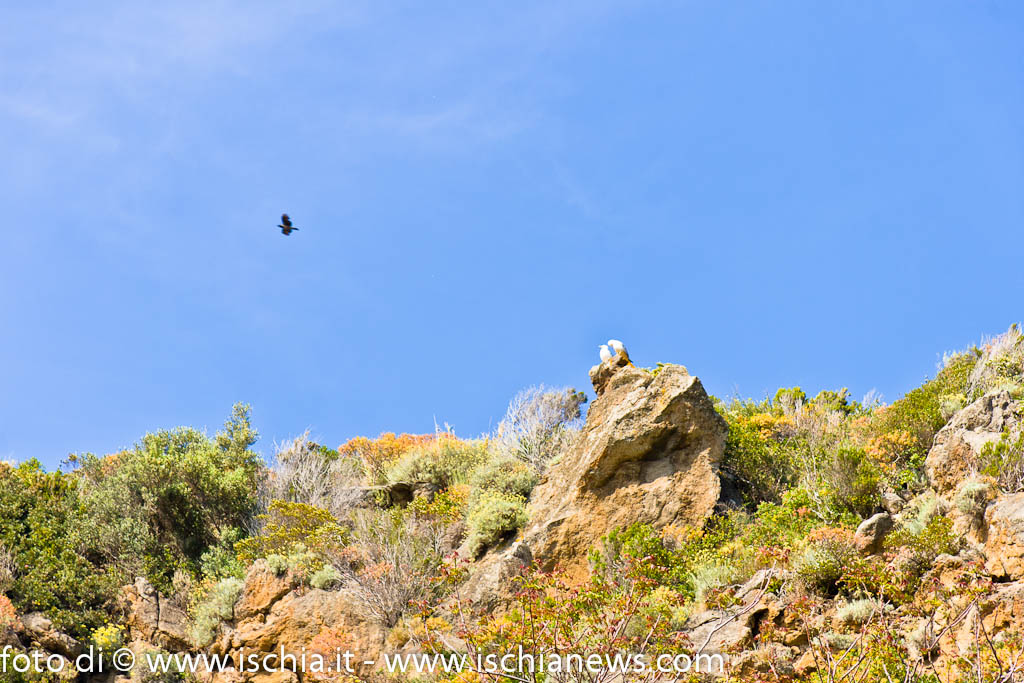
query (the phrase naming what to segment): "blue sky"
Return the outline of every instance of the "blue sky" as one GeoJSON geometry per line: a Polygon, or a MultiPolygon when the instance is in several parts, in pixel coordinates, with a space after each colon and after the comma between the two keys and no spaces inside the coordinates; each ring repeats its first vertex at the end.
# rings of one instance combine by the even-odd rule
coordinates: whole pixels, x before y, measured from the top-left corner
{"type": "Polygon", "coordinates": [[[306,429],[329,445],[384,430],[431,432],[436,420],[470,436],[492,428],[514,392],[531,384],[585,386],[600,343],[612,336],[626,341],[637,364],[684,363],[715,394],[760,397],[781,385],[879,391],[892,401],[933,372],[943,351],[964,347],[1019,320],[1024,282],[1024,5],[1014,2],[521,2],[517,3],[221,2],[4,3],[0,25],[0,190],[6,217],[0,240],[0,458],[38,458],[52,468],[70,452],[109,452],[132,443],[148,430],[185,424],[216,430],[236,400],[251,402],[263,452],[306,429]],[[282,210],[291,213],[301,231],[286,239],[274,227],[282,210]]]}

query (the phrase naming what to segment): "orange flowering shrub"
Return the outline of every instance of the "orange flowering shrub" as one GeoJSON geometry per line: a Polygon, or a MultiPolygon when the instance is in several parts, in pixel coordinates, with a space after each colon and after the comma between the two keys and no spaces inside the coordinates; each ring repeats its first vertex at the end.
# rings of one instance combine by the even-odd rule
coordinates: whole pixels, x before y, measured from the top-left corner
{"type": "Polygon", "coordinates": [[[20,620],[12,603],[6,596],[0,594],[0,628],[12,627],[17,630],[20,625],[20,620]]]}
{"type": "Polygon", "coordinates": [[[374,439],[360,436],[352,438],[338,448],[338,453],[343,456],[356,457],[362,462],[365,470],[372,480],[380,480],[387,468],[412,449],[425,446],[440,440],[456,438],[447,434],[436,435],[432,434],[417,435],[404,433],[397,435],[392,432],[386,432],[374,439]]]}
{"type": "Polygon", "coordinates": [[[908,430],[898,429],[884,433],[869,440],[865,448],[865,452],[883,467],[902,467],[909,464],[915,464],[921,454],[921,449],[918,441],[908,430]]]}

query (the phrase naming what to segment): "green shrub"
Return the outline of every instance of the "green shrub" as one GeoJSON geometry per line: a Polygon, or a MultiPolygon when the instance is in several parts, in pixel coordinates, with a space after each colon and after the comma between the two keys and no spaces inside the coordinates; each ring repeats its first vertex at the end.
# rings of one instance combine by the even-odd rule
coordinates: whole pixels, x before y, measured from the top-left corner
{"type": "Polygon", "coordinates": [[[334,516],[326,510],[302,503],[274,500],[269,505],[268,513],[258,518],[265,524],[260,534],[239,541],[234,548],[239,559],[247,564],[256,559],[276,555],[290,556],[300,549],[325,555],[348,543],[349,530],[338,523],[334,516]]]}
{"type": "Polygon", "coordinates": [[[234,606],[240,595],[244,585],[244,581],[238,578],[231,577],[220,581],[211,588],[203,600],[195,610],[191,635],[194,644],[199,647],[205,647],[212,643],[222,622],[233,620],[234,614],[234,606]]]}
{"type": "Polygon", "coordinates": [[[812,532],[807,539],[807,544],[794,565],[795,573],[803,585],[810,590],[829,597],[835,596],[839,592],[840,582],[847,570],[858,556],[853,537],[853,532],[847,529],[830,527],[823,527],[812,532]]]}
{"type": "Polygon", "coordinates": [[[236,528],[229,528],[219,532],[216,544],[207,549],[200,558],[200,575],[206,578],[216,580],[229,577],[243,577],[246,567],[239,559],[235,551],[236,544],[240,542],[244,532],[236,528]]]}
{"type": "Polygon", "coordinates": [[[521,461],[510,459],[499,459],[487,463],[478,468],[470,479],[470,486],[474,493],[485,491],[492,491],[528,498],[539,478],[534,469],[521,461]]]}
{"type": "Polygon", "coordinates": [[[695,598],[699,589],[705,591],[718,586],[722,582],[739,577],[731,558],[723,552],[723,548],[738,535],[738,525],[734,515],[709,518],[703,528],[667,528],[660,533],[648,524],[636,523],[624,528],[614,529],[602,538],[600,546],[591,550],[589,557],[594,574],[611,583],[622,583],[638,577],[646,579],[653,585],[665,586],[691,600],[695,598]]]}
{"type": "Polygon", "coordinates": [[[332,565],[326,565],[311,576],[310,581],[310,585],[314,588],[322,590],[327,590],[336,586],[341,582],[342,578],[341,574],[332,565]]]}
{"type": "Polygon", "coordinates": [[[415,448],[407,452],[386,470],[386,481],[393,483],[403,482],[432,484],[438,489],[445,489],[452,485],[466,482],[473,471],[492,457],[485,441],[466,441],[455,439],[439,439],[428,445],[415,448]]]}
{"type": "Polygon", "coordinates": [[[86,638],[92,630],[104,624],[119,592],[119,586],[130,577],[105,563],[105,555],[86,532],[91,524],[83,508],[78,481],[74,475],[45,472],[36,460],[13,467],[0,463],[0,545],[6,548],[15,570],[7,579],[7,593],[20,613],[43,612],[52,620],[56,628],[81,639],[86,638]]]}
{"type": "Polygon", "coordinates": [[[704,603],[711,592],[728,585],[737,579],[737,568],[733,563],[725,559],[719,559],[705,564],[700,564],[692,569],[690,580],[693,586],[694,600],[698,603],[704,603]]]}
{"type": "Polygon", "coordinates": [[[979,455],[979,469],[982,474],[993,477],[1002,491],[1008,493],[1015,493],[1024,491],[1024,431],[1012,437],[1009,432],[1004,432],[999,441],[986,443],[979,455]]]}
{"type": "Polygon", "coordinates": [[[934,514],[927,517],[927,521],[922,524],[920,519],[909,525],[901,526],[886,537],[884,546],[890,550],[901,550],[910,552],[912,565],[920,572],[925,571],[940,554],[958,554],[963,544],[962,536],[954,532],[952,519],[940,514],[934,514]]]}
{"type": "Polygon", "coordinates": [[[823,411],[829,411],[838,412],[848,416],[860,412],[861,408],[860,404],[854,401],[849,401],[849,390],[843,387],[840,391],[824,390],[820,392],[815,397],[810,403],[816,408],[823,411]]]}
{"type": "Polygon", "coordinates": [[[796,488],[784,493],[780,503],[763,503],[759,505],[751,523],[743,532],[743,540],[745,545],[756,548],[774,546],[784,548],[791,548],[804,539],[813,529],[822,526],[825,522],[815,514],[813,501],[808,491],[802,488],[796,488]]]}
{"type": "MultiPolygon", "coordinates": [[[[911,391],[890,406],[876,410],[870,420],[872,432],[877,435],[898,430],[907,430],[918,442],[920,449],[926,452],[931,446],[935,433],[946,423],[943,406],[950,396],[966,392],[971,372],[977,361],[977,354],[968,352],[956,355],[947,359],[945,366],[934,379],[911,391]]],[[[947,411],[950,406],[946,403],[947,411]]]]}
{"type": "Polygon", "coordinates": [[[753,506],[761,502],[778,502],[785,490],[794,483],[798,474],[797,465],[791,443],[772,427],[775,421],[769,412],[750,415],[734,404],[730,409],[720,409],[728,424],[728,431],[723,462],[723,466],[738,482],[745,500],[753,506]]]}
{"type": "Polygon", "coordinates": [[[885,608],[883,604],[874,599],[859,599],[843,604],[838,608],[834,617],[834,622],[849,626],[859,626],[865,623],[874,615],[885,608]]]}
{"type": "Polygon", "coordinates": [[[266,562],[269,570],[276,576],[283,576],[289,569],[288,557],[278,554],[272,554],[266,557],[266,562]]]}
{"type": "Polygon", "coordinates": [[[970,480],[962,485],[956,496],[954,503],[959,511],[976,522],[981,522],[988,504],[993,497],[993,487],[988,481],[970,480]]]}
{"type": "Polygon", "coordinates": [[[878,467],[866,454],[864,450],[850,446],[841,446],[826,454],[822,468],[823,476],[824,494],[832,510],[840,517],[845,513],[851,513],[861,518],[870,516],[879,505],[881,500],[880,484],[883,475],[878,467]]]}
{"type": "Polygon", "coordinates": [[[133,449],[103,458],[88,454],[72,459],[78,466],[90,519],[85,531],[91,535],[91,541],[129,577],[143,571],[153,584],[164,592],[170,591],[174,572],[181,569],[199,578],[203,555],[220,541],[225,530],[246,528],[256,508],[256,492],[263,473],[262,460],[249,447],[259,438],[250,425],[248,406],[237,404],[223,431],[212,439],[193,429],[185,427],[148,434],[133,449]]]}
{"type": "Polygon", "coordinates": [[[475,556],[504,537],[516,531],[527,523],[526,500],[520,496],[496,491],[482,491],[468,514],[467,525],[467,542],[470,555],[475,556]]]}

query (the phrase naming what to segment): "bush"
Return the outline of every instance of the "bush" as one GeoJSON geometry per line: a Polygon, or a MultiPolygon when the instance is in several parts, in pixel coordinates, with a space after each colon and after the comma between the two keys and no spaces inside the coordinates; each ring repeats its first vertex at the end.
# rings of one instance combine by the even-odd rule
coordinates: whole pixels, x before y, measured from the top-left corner
{"type": "Polygon", "coordinates": [[[348,543],[349,530],[340,524],[330,512],[307,504],[275,500],[270,505],[268,513],[259,517],[265,526],[259,534],[239,542],[234,546],[239,559],[247,564],[256,559],[276,555],[289,556],[300,550],[307,550],[325,556],[348,543]]]}
{"type": "Polygon", "coordinates": [[[238,578],[231,577],[220,581],[212,587],[195,611],[191,636],[195,645],[199,647],[205,647],[212,643],[222,622],[232,620],[234,616],[234,606],[240,595],[244,585],[244,581],[238,578]]]}
{"type": "Polygon", "coordinates": [[[128,577],[143,572],[156,587],[168,593],[175,570],[184,570],[199,578],[203,554],[217,544],[224,529],[247,529],[257,506],[256,494],[263,474],[261,459],[249,447],[259,438],[249,423],[249,407],[238,403],[223,430],[212,439],[189,427],[148,434],[131,450],[102,458],[90,455],[76,457],[90,519],[85,528],[104,555],[128,577]]]}
{"type": "Polygon", "coordinates": [[[570,388],[549,389],[543,386],[526,388],[512,399],[504,416],[491,440],[496,451],[502,456],[521,460],[540,472],[544,470],[549,462],[556,458],[573,443],[582,423],[582,407],[587,401],[585,394],[570,388]]]}
{"type": "Polygon", "coordinates": [[[696,598],[699,590],[705,592],[739,576],[735,565],[724,549],[738,535],[738,526],[735,515],[710,518],[702,528],[684,527],[667,527],[660,533],[648,524],[635,523],[625,528],[614,529],[602,538],[600,547],[591,550],[590,561],[594,574],[607,582],[624,584],[639,577],[653,585],[665,586],[688,600],[696,598]]]}
{"type": "Polygon", "coordinates": [[[468,508],[471,488],[467,485],[453,485],[431,497],[427,496],[416,496],[409,506],[410,511],[420,520],[448,523],[463,519],[468,508]]]}
{"type": "Polygon", "coordinates": [[[6,548],[4,577],[8,584],[7,593],[20,613],[42,612],[53,621],[55,627],[80,639],[86,638],[91,631],[105,623],[122,584],[128,576],[109,567],[101,550],[93,544],[91,536],[83,533],[93,525],[84,512],[78,480],[72,475],[45,472],[37,461],[32,460],[16,467],[0,466],[0,543],[6,548]]]}
{"type": "Polygon", "coordinates": [[[880,485],[882,474],[878,467],[868,458],[863,450],[850,446],[841,446],[825,455],[821,472],[822,476],[823,493],[832,511],[840,517],[845,512],[862,518],[870,516],[880,504],[881,498],[880,485]]]}
{"type": "Polygon", "coordinates": [[[0,540],[0,596],[10,590],[13,586],[17,567],[14,555],[0,540]]]}
{"type": "Polygon", "coordinates": [[[970,480],[963,484],[958,492],[954,503],[958,510],[976,523],[981,523],[988,504],[994,497],[993,487],[988,481],[970,480]]]}
{"type": "Polygon", "coordinates": [[[9,598],[0,593],[0,632],[8,627],[13,627],[18,623],[19,619],[15,608],[9,598]]]}
{"type": "Polygon", "coordinates": [[[990,476],[995,479],[1000,490],[1006,493],[1015,493],[1024,491],[1024,431],[1014,437],[1008,432],[1004,432],[999,441],[986,443],[979,455],[979,470],[982,474],[990,476]]]}
{"type": "Polygon", "coordinates": [[[318,571],[314,573],[310,579],[310,584],[313,588],[323,590],[328,590],[339,585],[342,579],[341,575],[332,565],[326,565],[318,571]]]}
{"type": "Polygon", "coordinates": [[[356,459],[362,463],[362,469],[373,483],[384,483],[387,479],[386,473],[399,459],[411,450],[421,448],[427,448],[442,439],[453,438],[446,434],[429,434],[423,435],[401,434],[383,433],[375,439],[364,437],[355,437],[339,447],[337,451],[340,457],[356,459]]]}
{"type": "Polygon", "coordinates": [[[400,509],[386,510],[359,510],[353,517],[352,544],[337,553],[332,562],[343,578],[342,589],[365,617],[390,628],[396,624],[411,602],[436,597],[441,585],[435,580],[442,564],[441,535],[442,525],[426,522],[420,523],[400,509]]]}
{"type": "Polygon", "coordinates": [[[439,490],[447,488],[452,485],[466,482],[473,471],[492,457],[485,441],[464,441],[451,437],[437,440],[428,446],[411,449],[389,468],[386,473],[386,480],[391,483],[405,482],[430,484],[439,490]]]}
{"type": "Polygon", "coordinates": [[[886,607],[875,599],[859,599],[843,604],[838,608],[834,617],[834,622],[844,625],[851,626],[859,626],[865,623],[874,615],[886,607]]]}
{"type": "Polygon", "coordinates": [[[289,569],[288,557],[278,554],[272,554],[266,557],[267,568],[276,576],[283,576],[289,569]]]}
{"type": "Polygon", "coordinates": [[[307,432],[284,445],[275,456],[273,469],[265,481],[264,496],[265,501],[280,500],[305,504],[324,509],[336,516],[341,515],[363,495],[359,488],[365,477],[364,464],[350,446],[343,454],[309,440],[307,432]]]}
{"type": "Polygon", "coordinates": [[[795,564],[794,570],[801,583],[810,590],[832,598],[838,594],[840,582],[846,570],[858,556],[854,541],[854,533],[846,528],[824,527],[816,530],[809,535],[803,552],[795,564]]]}
{"type": "Polygon", "coordinates": [[[911,391],[890,406],[877,409],[870,418],[871,429],[874,434],[879,435],[899,430],[907,431],[916,441],[919,449],[926,453],[931,446],[935,434],[945,423],[947,418],[943,414],[943,405],[950,395],[964,393],[967,389],[971,372],[977,361],[977,354],[967,352],[947,358],[944,366],[934,379],[911,391]]]}
{"type": "Polygon", "coordinates": [[[749,504],[755,505],[761,502],[778,502],[786,489],[797,479],[797,469],[789,439],[790,422],[783,417],[763,412],[748,416],[734,410],[720,409],[729,426],[722,466],[739,481],[743,495],[749,504]]]}
{"type": "Polygon", "coordinates": [[[912,565],[919,573],[925,571],[940,554],[958,554],[964,540],[953,529],[953,522],[946,516],[939,514],[932,514],[925,517],[926,521],[922,522],[921,518],[908,525],[902,526],[887,536],[884,543],[888,550],[903,550],[910,553],[912,565]]]}
{"type": "Polygon", "coordinates": [[[484,491],[492,491],[521,497],[528,498],[539,479],[538,475],[531,467],[520,461],[509,459],[496,459],[479,467],[470,479],[470,486],[474,493],[484,491]]]}
{"type": "Polygon", "coordinates": [[[784,493],[780,503],[763,503],[759,505],[751,523],[743,532],[742,538],[745,546],[756,548],[774,547],[793,548],[813,530],[823,525],[824,521],[814,513],[812,497],[805,489],[797,488],[784,493]]]}
{"type": "Polygon", "coordinates": [[[467,543],[470,554],[475,557],[488,547],[493,545],[503,538],[524,526],[527,520],[525,499],[518,495],[491,490],[487,490],[480,493],[470,511],[467,520],[468,532],[467,543]]]}

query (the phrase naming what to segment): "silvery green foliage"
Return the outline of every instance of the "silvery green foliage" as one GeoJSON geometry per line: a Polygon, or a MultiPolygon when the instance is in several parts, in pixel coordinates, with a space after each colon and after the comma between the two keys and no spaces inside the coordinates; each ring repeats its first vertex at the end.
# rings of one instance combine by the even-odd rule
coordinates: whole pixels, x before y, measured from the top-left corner
{"type": "Polygon", "coordinates": [[[512,400],[491,441],[499,455],[517,458],[531,465],[539,472],[573,444],[583,424],[582,407],[586,400],[585,395],[570,388],[548,388],[542,385],[521,390],[512,400]]]}

